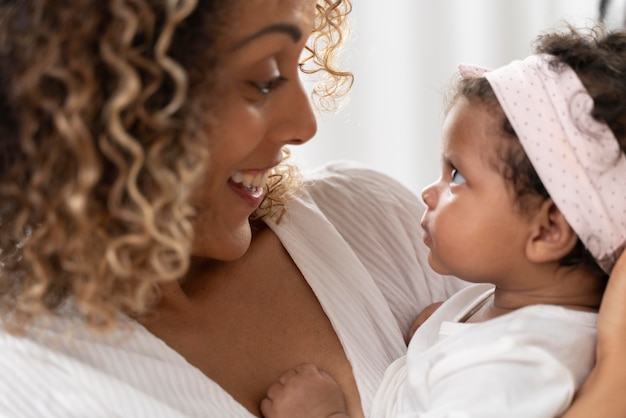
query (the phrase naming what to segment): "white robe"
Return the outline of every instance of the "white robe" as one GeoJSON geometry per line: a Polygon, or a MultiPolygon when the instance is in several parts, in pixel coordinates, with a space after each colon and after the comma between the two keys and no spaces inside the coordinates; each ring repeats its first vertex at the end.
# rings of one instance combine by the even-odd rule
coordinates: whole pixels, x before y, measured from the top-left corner
{"type": "Polygon", "coordinates": [[[548,418],[560,416],[570,404],[574,394],[592,368],[595,356],[596,313],[571,310],[551,305],[537,305],[525,307],[491,320],[479,323],[462,323],[458,321],[493,293],[492,285],[474,285],[462,290],[447,301],[420,327],[409,344],[407,355],[396,360],[388,369],[375,399],[372,416],[376,418],[548,418]]]}
{"type": "MultiPolygon", "coordinates": [[[[352,366],[365,411],[368,416],[375,392],[388,365],[406,352],[404,336],[417,313],[428,303],[444,299],[465,285],[456,279],[435,274],[427,266],[427,248],[423,245],[420,219],[424,209],[420,199],[396,181],[379,173],[347,163],[336,163],[312,175],[301,198],[290,204],[288,214],[279,225],[270,224],[314,291],[334,327],[352,366]]],[[[106,337],[95,336],[85,330],[72,314],[72,306],[67,306],[60,316],[40,325],[24,339],[0,333],[0,416],[13,417],[183,417],[251,417],[248,411],[217,385],[138,323],[126,318],[125,328],[106,337]]]]}

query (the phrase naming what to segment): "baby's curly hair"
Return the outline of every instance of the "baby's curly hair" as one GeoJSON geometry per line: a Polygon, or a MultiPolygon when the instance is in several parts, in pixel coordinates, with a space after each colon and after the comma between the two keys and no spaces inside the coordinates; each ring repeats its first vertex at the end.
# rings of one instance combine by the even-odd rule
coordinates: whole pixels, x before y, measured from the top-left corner
{"type": "MultiPolygon", "coordinates": [[[[626,32],[622,30],[607,30],[601,26],[585,29],[578,29],[566,24],[566,28],[546,32],[539,36],[535,43],[535,53],[553,55],[551,65],[557,68],[565,64],[571,67],[577,74],[594,102],[591,115],[597,120],[606,123],[618,141],[623,153],[626,153],[626,32]]],[[[485,104],[497,120],[496,126],[503,141],[498,150],[498,158],[491,162],[494,167],[500,170],[516,195],[518,206],[522,212],[528,211],[549,197],[548,193],[524,151],[511,124],[498,102],[493,90],[485,78],[460,79],[448,107],[460,96],[485,104]]],[[[562,265],[586,265],[602,279],[607,278],[580,240],[571,253],[561,260],[562,265]]]]}
{"type": "MultiPolygon", "coordinates": [[[[208,161],[207,116],[220,97],[212,97],[214,67],[220,63],[214,44],[239,1],[225,0],[26,0],[0,3],[0,233],[0,314],[7,331],[22,333],[43,316],[55,313],[70,298],[91,329],[107,332],[116,326],[119,313],[146,313],[159,299],[158,283],[180,278],[187,270],[192,239],[190,195],[208,161]]],[[[351,83],[351,74],[338,70],[333,59],[345,38],[350,0],[318,0],[316,29],[309,45],[308,72],[326,71],[330,81],[316,94],[331,101],[345,92],[351,83]]],[[[296,170],[285,162],[274,174],[268,186],[269,194],[256,216],[278,216],[300,182],[296,170]]]]}

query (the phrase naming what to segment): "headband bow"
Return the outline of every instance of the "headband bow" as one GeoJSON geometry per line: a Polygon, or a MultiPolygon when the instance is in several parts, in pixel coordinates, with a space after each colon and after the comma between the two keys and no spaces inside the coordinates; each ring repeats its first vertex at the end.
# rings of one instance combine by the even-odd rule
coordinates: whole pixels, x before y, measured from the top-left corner
{"type": "Polygon", "coordinates": [[[574,71],[564,63],[552,68],[550,64],[552,55],[543,54],[530,56],[522,61],[515,61],[494,71],[485,68],[471,65],[458,65],[463,78],[486,78],[492,87],[501,106],[514,129],[523,148],[549,194],[570,225],[604,271],[610,273],[617,259],[626,246],[626,194],[623,190],[626,183],[626,159],[614,135],[607,125],[596,120],[591,116],[593,100],[574,71]]]}

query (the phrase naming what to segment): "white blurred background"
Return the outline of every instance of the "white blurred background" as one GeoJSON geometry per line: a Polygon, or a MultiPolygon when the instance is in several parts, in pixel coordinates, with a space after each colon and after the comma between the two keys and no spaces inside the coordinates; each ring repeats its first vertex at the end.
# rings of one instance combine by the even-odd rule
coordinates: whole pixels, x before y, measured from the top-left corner
{"type": "MultiPolygon", "coordinates": [[[[598,19],[598,0],[355,0],[351,18],[352,34],[343,56],[343,66],[355,74],[355,84],[341,110],[334,114],[319,114],[318,134],[305,145],[292,148],[295,161],[307,171],[331,160],[348,159],[357,161],[395,177],[412,190],[418,192],[439,176],[439,133],[442,120],[442,94],[460,62],[496,67],[530,54],[532,41],[542,30],[561,26],[566,21],[578,26],[589,26],[598,19]]],[[[622,0],[610,7],[623,9],[611,12],[609,16],[624,16],[622,0]]]]}

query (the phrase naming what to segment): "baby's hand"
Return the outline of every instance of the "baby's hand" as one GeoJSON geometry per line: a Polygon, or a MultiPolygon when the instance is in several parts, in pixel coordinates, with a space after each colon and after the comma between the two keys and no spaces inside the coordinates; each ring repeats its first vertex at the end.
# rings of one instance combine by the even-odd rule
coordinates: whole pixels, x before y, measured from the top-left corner
{"type": "Polygon", "coordinates": [[[410,341],[414,334],[421,325],[436,311],[443,302],[435,302],[425,307],[418,315],[411,327],[407,336],[407,342],[410,341]]]}
{"type": "Polygon", "coordinates": [[[342,392],[335,380],[326,372],[311,364],[302,364],[280,376],[278,381],[269,387],[266,397],[261,401],[260,408],[264,417],[269,418],[341,418],[348,417],[342,392]]]}

